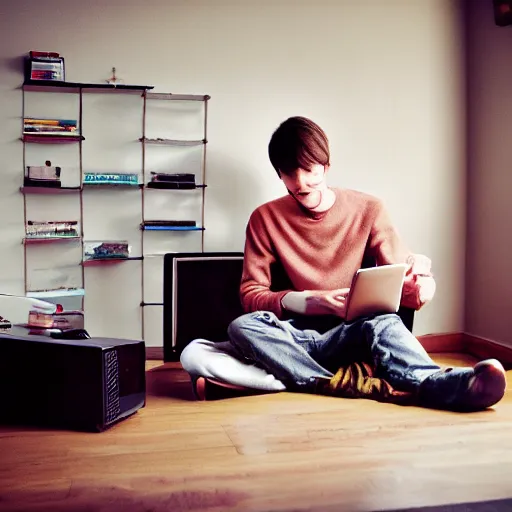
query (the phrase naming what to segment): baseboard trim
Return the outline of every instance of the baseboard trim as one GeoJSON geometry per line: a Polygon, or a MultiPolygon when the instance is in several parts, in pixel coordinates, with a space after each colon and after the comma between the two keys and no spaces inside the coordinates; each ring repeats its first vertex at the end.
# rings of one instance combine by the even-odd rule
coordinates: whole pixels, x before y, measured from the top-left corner
{"type": "Polygon", "coordinates": [[[418,339],[428,353],[464,353],[472,356],[480,360],[494,358],[500,361],[506,369],[512,369],[512,346],[505,345],[494,341],[465,333],[448,333],[444,334],[438,334],[419,336],[418,339]]]}
{"type": "MultiPolygon", "coordinates": [[[[508,346],[491,340],[468,334],[459,332],[460,333],[443,333],[419,336],[418,339],[427,352],[432,353],[466,353],[478,359],[496,358],[508,369],[512,369],[512,346],[508,346]]],[[[163,347],[146,347],[146,359],[163,361],[163,347]]]]}
{"type": "Polygon", "coordinates": [[[448,353],[465,352],[465,348],[464,333],[441,333],[439,334],[435,334],[419,336],[418,339],[428,353],[448,353]]]}
{"type": "Polygon", "coordinates": [[[163,360],[163,353],[164,355],[163,347],[146,347],[146,359],[149,360],[163,360]]]}
{"type": "Polygon", "coordinates": [[[466,352],[481,360],[483,359],[494,358],[500,361],[506,369],[512,369],[512,346],[505,345],[488,339],[472,335],[465,334],[464,337],[466,352]]]}

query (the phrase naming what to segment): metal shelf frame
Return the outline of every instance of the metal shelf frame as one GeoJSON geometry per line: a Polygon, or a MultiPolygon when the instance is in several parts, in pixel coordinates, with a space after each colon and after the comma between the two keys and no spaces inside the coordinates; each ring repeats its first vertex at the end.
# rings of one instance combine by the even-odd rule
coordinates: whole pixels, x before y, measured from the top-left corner
{"type": "MultiPolygon", "coordinates": [[[[41,239],[37,239],[25,237],[23,241],[24,253],[24,289],[26,295],[31,292],[29,288],[29,271],[27,261],[27,246],[33,244],[70,241],[79,241],[81,245],[81,259],[80,263],[81,271],[81,289],[85,290],[86,280],[85,272],[84,247],[84,200],[83,193],[85,189],[90,188],[84,182],[83,155],[83,148],[82,144],[85,139],[82,132],[83,120],[83,94],[113,93],[118,94],[135,94],[140,95],[153,88],[153,86],[98,84],[91,84],[75,82],[27,81],[21,86],[22,94],[21,140],[23,144],[23,177],[26,172],[26,144],[67,144],[74,143],[78,144],[78,157],[80,180],[80,187],[48,187],[26,186],[19,187],[23,197],[24,220],[25,230],[27,225],[27,195],[42,194],[48,195],[70,193],[74,192],[78,193],[80,211],[79,216],[80,232],[78,237],[60,237],[41,239]],[[78,96],[78,135],[70,136],[64,136],[33,133],[24,133],[24,119],[26,115],[26,95],[32,93],[42,93],[72,94],[78,96]]],[[[81,308],[84,311],[84,295],[82,295],[81,308]]],[[[143,259],[141,257],[129,259],[143,259]]]]}
{"type": "MultiPolygon", "coordinates": [[[[22,84],[22,123],[20,140],[23,144],[23,177],[26,172],[26,144],[65,144],[74,143],[78,145],[78,151],[80,186],[74,187],[54,187],[20,186],[20,192],[23,197],[23,205],[24,225],[27,226],[27,196],[78,193],[80,212],[78,221],[80,225],[79,236],[36,240],[23,238],[24,274],[24,287],[26,295],[36,293],[29,289],[29,271],[27,263],[27,246],[33,243],[73,241],[81,244],[81,278],[80,289],[82,312],[84,308],[84,299],[86,287],[86,266],[103,265],[133,261],[141,261],[141,299],[140,303],[142,340],[145,340],[145,324],[144,311],[146,306],[163,306],[158,302],[144,302],[144,263],[145,257],[144,246],[145,231],[160,231],[179,232],[188,231],[200,233],[201,252],[204,252],[206,174],[208,114],[209,95],[162,93],[152,93],[153,86],[134,85],[92,84],[73,82],[59,82],[33,81],[22,84]],[[82,132],[83,118],[83,94],[138,94],[142,99],[142,133],[140,138],[142,155],[142,182],[137,186],[124,186],[113,184],[90,185],[84,182],[83,153],[83,143],[85,138],[82,132]],[[141,255],[125,258],[109,258],[94,260],[86,260],[84,253],[84,191],[97,188],[113,189],[115,188],[140,190],[141,198],[141,255]],[[26,115],[26,94],[39,92],[73,94],[78,95],[78,136],[68,136],[29,134],[23,133],[23,120],[26,115]],[[147,182],[146,153],[151,145],[168,146],[171,151],[172,147],[195,146],[202,146],[200,177],[199,183],[193,188],[185,188],[149,187],[147,182]],[[198,140],[150,139],[146,137],[147,121],[147,101],[162,101],[203,102],[203,138],[198,140]],[[193,190],[201,194],[200,226],[189,227],[185,226],[144,227],[145,220],[145,194],[148,189],[150,194],[155,190],[169,191],[182,193],[193,190]]],[[[69,290],[69,293],[77,294],[77,291],[69,290]]],[[[57,291],[61,294],[66,292],[62,290],[57,291]]]]}
{"type": "MultiPolygon", "coordinates": [[[[141,250],[144,258],[144,232],[149,231],[190,232],[197,232],[201,234],[201,252],[204,252],[205,212],[205,199],[207,184],[206,171],[208,116],[208,101],[212,98],[208,95],[162,93],[155,93],[148,91],[143,92],[143,120],[142,135],[140,139],[142,146],[142,177],[144,186],[141,190],[142,213],[141,218],[141,250]],[[202,146],[202,153],[200,173],[200,184],[196,185],[195,189],[169,189],[162,187],[149,187],[147,181],[146,154],[150,145],[168,146],[170,151],[172,147],[195,146],[202,146]],[[149,101],[168,101],[203,102],[203,138],[196,140],[184,140],[160,138],[147,138],[147,106],[149,101]],[[189,227],[185,226],[145,226],[145,194],[147,190],[166,190],[176,192],[181,192],[193,190],[200,190],[201,198],[200,226],[189,227]]],[[[141,290],[142,334],[144,339],[145,318],[144,313],[146,306],[161,305],[160,303],[145,303],[144,260],[143,258],[141,277],[141,290]]]]}

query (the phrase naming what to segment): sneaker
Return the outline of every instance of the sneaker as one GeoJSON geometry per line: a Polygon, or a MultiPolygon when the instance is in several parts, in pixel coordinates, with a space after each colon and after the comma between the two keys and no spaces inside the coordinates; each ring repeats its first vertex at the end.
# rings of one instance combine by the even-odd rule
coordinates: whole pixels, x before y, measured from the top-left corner
{"type": "Polygon", "coordinates": [[[428,407],[468,412],[483,410],[493,406],[503,398],[506,388],[506,376],[505,371],[501,363],[495,359],[490,359],[479,362],[474,368],[449,368],[436,372],[425,379],[419,387],[419,398],[420,404],[428,407]]]}
{"type": "Polygon", "coordinates": [[[201,377],[192,378],[192,385],[194,394],[197,400],[204,401],[208,401],[256,395],[271,392],[266,392],[226,383],[209,378],[201,377]]]}

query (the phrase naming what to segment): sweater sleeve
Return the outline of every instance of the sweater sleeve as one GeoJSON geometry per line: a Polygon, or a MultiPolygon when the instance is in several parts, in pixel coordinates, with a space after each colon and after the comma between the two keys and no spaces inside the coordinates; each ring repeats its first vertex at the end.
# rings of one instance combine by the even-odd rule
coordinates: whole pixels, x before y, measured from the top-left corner
{"type": "Polygon", "coordinates": [[[375,214],[370,236],[370,249],[376,260],[376,264],[380,265],[400,263],[407,263],[412,265],[411,270],[407,273],[404,284],[402,295],[401,306],[418,310],[427,302],[423,299],[422,287],[431,287],[433,283],[427,283],[426,281],[433,281],[433,277],[429,276],[420,278],[414,271],[412,263],[416,256],[404,245],[397,231],[393,225],[389,215],[381,201],[377,201],[375,210],[375,214]]]}
{"type": "Polygon", "coordinates": [[[257,311],[267,311],[272,312],[279,318],[283,318],[283,311],[281,300],[288,291],[275,292],[270,290],[271,284],[271,266],[276,260],[275,250],[262,218],[261,212],[257,210],[250,217],[246,230],[243,271],[240,289],[240,296],[243,309],[247,313],[257,311]]]}

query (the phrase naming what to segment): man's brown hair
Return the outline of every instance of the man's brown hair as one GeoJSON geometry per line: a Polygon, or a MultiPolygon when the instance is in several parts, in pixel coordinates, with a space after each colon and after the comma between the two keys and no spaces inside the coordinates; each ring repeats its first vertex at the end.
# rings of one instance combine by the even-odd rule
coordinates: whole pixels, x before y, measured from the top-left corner
{"type": "Polygon", "coordinates": [[[307,169],[316,164],[325,165],[330,165],[330,156],[328,139],[324,131],[315,123],[309,119],[304,117],[290,117],[282,123],[274,132],[269,143],[268,150],[270,161],[280,177],[282,172],[282,174],[289,175],[298,168],[307,169]]]}

